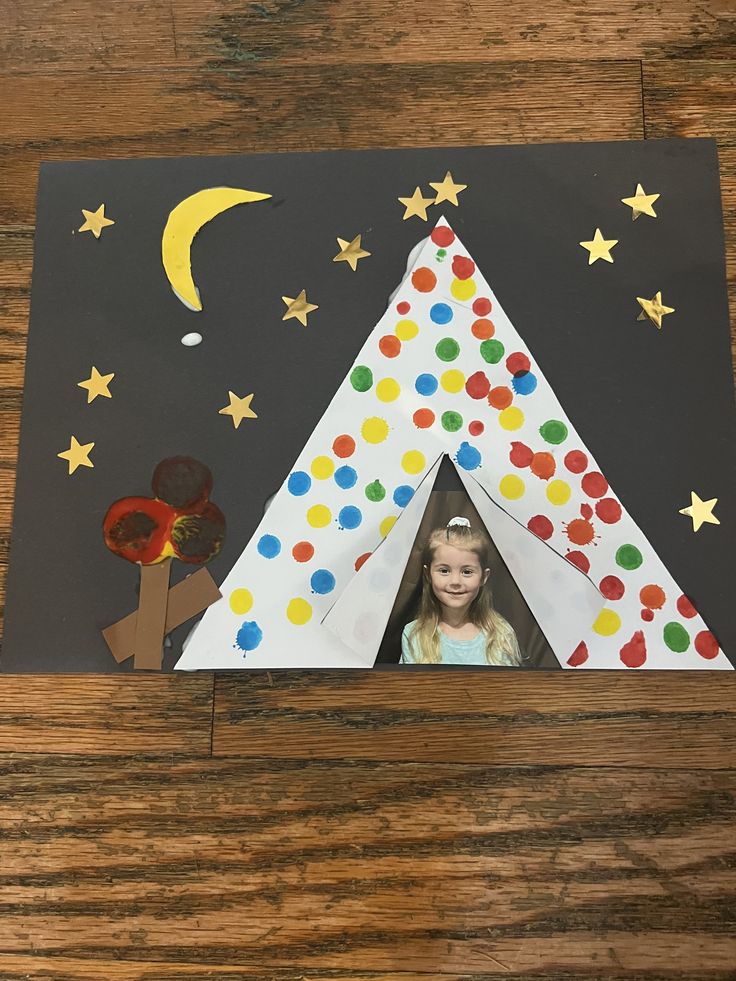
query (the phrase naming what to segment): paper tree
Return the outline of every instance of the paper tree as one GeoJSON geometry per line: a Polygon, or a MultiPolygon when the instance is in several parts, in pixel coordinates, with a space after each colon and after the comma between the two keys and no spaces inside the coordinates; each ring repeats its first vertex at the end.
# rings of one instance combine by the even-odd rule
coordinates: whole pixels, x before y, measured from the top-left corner
{"type": "Polygon", "coordinates": [[[538,623],[563,667],[625,668],[732,668],[712,634],[674,581],[631,515],[626,512],[477,267],[443,218],[419,252],[389,308],[374,329],[247,546],[222,585],[223,599],[208,609],[178,663],[177,668],[371,667],[442,453],[449,454],[538,623]]]}

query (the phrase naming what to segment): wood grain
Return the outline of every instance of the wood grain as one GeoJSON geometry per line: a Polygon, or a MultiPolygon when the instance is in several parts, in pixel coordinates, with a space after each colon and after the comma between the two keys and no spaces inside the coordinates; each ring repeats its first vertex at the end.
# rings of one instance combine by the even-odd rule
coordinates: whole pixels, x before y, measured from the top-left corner
{"type": "Polygon", "coordinates": [[[726,978],[734,963],[733,853],[725,830],[733,823],[736,776],[733,772],[432,765],[218,760],[120,760],[9,756],[0,762],[0,947],[15,971],[45,955],[51,978],[56,957],[86,962],[125,962],[112,977],[176,977],[177,962],[205,971],[244,963],[269,978],[296,962],[304,971],[413,972],[439,976],[661,979],[676,961],[678,978],[726,978]],[[137,960],[150,964],[154,974],[143,974],[137,960]]]}

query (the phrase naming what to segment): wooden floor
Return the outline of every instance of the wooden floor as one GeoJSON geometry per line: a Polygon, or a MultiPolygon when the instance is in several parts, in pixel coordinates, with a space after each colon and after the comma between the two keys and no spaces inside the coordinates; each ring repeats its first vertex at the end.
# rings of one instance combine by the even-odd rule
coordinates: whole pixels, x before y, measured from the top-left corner
{"type": "MultiPolygon", "coordinates": [[[[432,981],[600,978],[711,981],[736,978],[736,682],[724,676],[586,675],[451,677],[292,672],[254,676],[0,678],[0,981],[137,981],[267,979],[328,981],[432,981]]],[[[715,135],[721,155],[732,308],[736,311],[736,0],[447,0],[429,4],[406,0],[0,0],[0,572],[6,570],[27,326],[37,167],[41,159],[419,145],[715,135]]]]}

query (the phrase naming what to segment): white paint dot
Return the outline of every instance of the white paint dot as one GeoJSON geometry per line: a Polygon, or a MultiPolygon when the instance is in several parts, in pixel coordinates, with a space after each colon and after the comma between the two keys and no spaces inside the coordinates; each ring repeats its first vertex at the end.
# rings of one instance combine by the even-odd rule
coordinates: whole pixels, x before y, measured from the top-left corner
{"type": "Polygon", "coordinates": [[[199,345],[203,341],[202,335],[196,332],[192,332],[185,335],[181,338],[181,342],[184,346],[191,347],[199,345]]]}

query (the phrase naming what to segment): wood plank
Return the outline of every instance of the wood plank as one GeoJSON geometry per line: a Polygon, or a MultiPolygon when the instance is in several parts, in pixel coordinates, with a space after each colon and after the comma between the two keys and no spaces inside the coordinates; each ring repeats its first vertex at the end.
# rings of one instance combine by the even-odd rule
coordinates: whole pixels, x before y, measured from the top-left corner
{"type": "Polygon", "coordinates": [[[575,764],[621,766],[728,767],[736,763],[736,678],[733,674],[653,672],[617,675],[613,682],[609,672],[566,673],[460,672],[402,673],[325,671],[218,675],[216,680],[213,745],[215,755],[403,760],[486,763],[575,764]]]}
{"type": "Polygon", "coordinates": [[[733,829],[736,774],[732,771],[511,767],[222,760],[29,757],[14,755],[0,761],[0,947],[6,957],[46,958],[50,978],[57,958],[71,959],[71,977],[87,977],[73,962],[122,962],[111,978],[174,977],[177,963],[200,964],[202,979],[223,966],[261,965],[264,977],[298,965],[300,972],[426,972],[430,976],[615,978],[726,978],[733,967],[733,829]],[[160,965],[160,974],[136,975],[137,960],[160,965]]]}
{"type": "Polygon", "coordinates": [[[0,753],[19,752],[99,754],[182,753],[209,756],[213,687],[213,675],[202,673],[188,676],[84,676],[68,675],[46,676],[2,676],[0,687],[0,753]]]}

